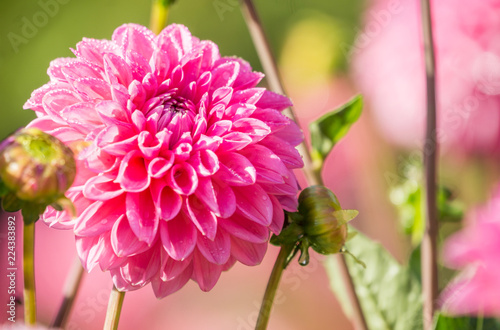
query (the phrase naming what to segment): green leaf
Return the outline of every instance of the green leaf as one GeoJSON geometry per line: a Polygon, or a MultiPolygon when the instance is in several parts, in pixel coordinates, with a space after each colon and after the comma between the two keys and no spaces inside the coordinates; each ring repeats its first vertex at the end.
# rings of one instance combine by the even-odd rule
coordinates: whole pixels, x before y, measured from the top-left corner
{"type": "Polygon", "coordinates": [[[500,329],[500,321],[493,318],[480,318],[464,316],[465,317],[456,317],[448,316],[443,314],[439,314],[436,321],[435,330],[474,330],[496,330],[500,329]]]}
{"type": "MultiPolygon", "coordinates": [[[[356,291],[366,318],[369,329],[386,330],[422,329],[422,318],[421,285],[410,269],[399,264],[381,245],[361,234],[358,234],[346,243],[346,248],[354,255],[366,263],[366,269],[357,264],[352,258],[346,258],[348,268],[355,285],[356,291]]],[[[346,293],[339,275],[340,271],[332,256],[328,256],[325,261],[325,266],[329,276],[331,286],[339,299],[346,315],[352,315],[352,311],[345,308],[349,306],[346,293]]]]}
{"type": "Polygon", "coordinates": [[[322,163],[335,145],[342,138],[346,135],[352,124],[356,122],[361,115],[363,104],[362,97],[359,94],[349,101],[335,110],[326,114],[317,120],[311,123],[309,127],[311,136],[311,141],[314,161],[322,163]]]}

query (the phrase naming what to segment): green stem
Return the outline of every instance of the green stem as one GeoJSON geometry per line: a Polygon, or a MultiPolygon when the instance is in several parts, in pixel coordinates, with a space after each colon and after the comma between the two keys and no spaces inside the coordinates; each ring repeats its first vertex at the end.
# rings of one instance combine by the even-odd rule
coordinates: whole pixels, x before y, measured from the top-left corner
{"type": "Polygon", "coordinates": [[[108,304],[108,308],[106,316],[105,323],[103,329],[106,330],[116,330],[118,327],[119,320],[123,303],[125,292],[119,292],[114,285],[110,295],[108,304]]]}
{"type": "Polygon", "coordinates": [[[57,315],[52,323],[51,327],[56,328],[64,328],[69,315],[73,306],[74,301],[79,289],[82,277],[84,272],[79,258],[77,257],[74,262],[67,278],[65,284],[63,291],[63,298],[57,315]]]}
{"type": "Polygon", "coordinates": [[[25,223],[23,228],[24,232],[23,239],[23,260],[24,282],[24,306],[25,324],[29,326],[34,326],[36,323],[36,304],[35,285],[34,262],[34,244],[35,226],[35,222],[28,224],[25,223]]]}
{"type": "Polygon", "coordinates": [[[150,28],[155,34],[159,34],[164,27],[166,26],[168,18],[169,10],[170,5],[175,1],[171,0],[153,0],[152,10],[151,11],[150,24],[150,28]]]}
{"type": "Polygon", "coordinates": [[[270,314],[274,299],[285,265],[288,256],[294,247],[282,246],[276,260],[271,274],[269,279],[259,313],[258,319],[256,325],[255,330],[263,330],[267,329],[267,325],[269,320],[270,314]]]}

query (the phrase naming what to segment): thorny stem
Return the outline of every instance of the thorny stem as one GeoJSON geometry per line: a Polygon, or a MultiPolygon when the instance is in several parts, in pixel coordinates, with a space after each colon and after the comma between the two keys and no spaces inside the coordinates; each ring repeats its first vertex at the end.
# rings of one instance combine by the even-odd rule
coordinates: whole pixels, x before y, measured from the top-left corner
{"type": "Polygon", "coordinates": [[[63,298],[57,314],[55,318],[52,323],[51,327],[56,328],[64,328],[70,313],[73,306],[74,301],[78,292],[82,277],[84,272],[79,258],[75,258],[69,274],[66,280],[63,291],[63,298]]]}
{"type": "Polygon", "coordinates": [[[114,285],[109,298],[107,313],[103,329],[106,330],[117,330],[121,312],[121,311],[125,294],[125,292],[119,292],[114,285]]]}
{"type": "Polygon", "coordinates": [[[34,221],[29,224],[24,223],[23,232],[23,260],[24,282],[24,308],[25,324],[29,326],[34,326],[36,323],[36,304],[35,285],[34,262],[34,247],[35,223],[34,221]]]}
{"type": "Polygon", "coordinates": [[[273,303],[274,299],[281,277],[282,273],[284,269],[287,258],[294,246],[283,246],[280,250],[271,273],[266,289],[262,302],[258,318],[256,325],[255,330],[265,330],[269,321],[270,313],[273,303]]]}
{"type": "Polygon", "coordinates": [[[150,24],[150,28],[154,34],[159,34],[162,29],[166,26],[168,18],[169,10],[170,5],[175,1],[173,0],[153,0],[152,10],[151,11],[150,24]]]}
{"type": "MultiPolygon", "coordinates": [[[[271,51],[270,47],[263,30],[262,25],[252,0],[241,0],[243,15],[264,70],[267,80],[272,91],[285,95],[284,89],[280,77],[275,59],[271,51]]],[[[355,292],[354,285],[350,276],[348,270],[343,254],[334,255],[335,260],[339,265],[342,272],[342,278],[346,289],[348,293],[350,302],[354,311],[353,316],[356,329],[361,330],[367,329],[366,321],[357,296],[355,292]]],[[[323,181],[320,173],[313,165],[307,145],[303,142],[297,148],[303,158],[304,164],[303,171],[309,185],[323,185],[323,181]]],[[[283,113],[299,124],[292,108],[287,108],[283,113]]]]}
{"type": "Polygon", "coordinates": [[[421,0],[421,11],[425,57],[426,79],[427,109],[427,118],[426,135],[424,143],[423,151],[425,178],[425,186],[426,196],[425,203],[426,225],[422,245],[421,269],[422,279],[423,301],[423,314],[424,330],[430,330],[433,328],[433,319],[438,291],[437,258],[437,238],[438,232],[437,209],[436,205],[437,159],[436,118],[436,97],[435,74],[435,60],[433,42],[431,16],[431,10],[429,0],[421,0]]]}

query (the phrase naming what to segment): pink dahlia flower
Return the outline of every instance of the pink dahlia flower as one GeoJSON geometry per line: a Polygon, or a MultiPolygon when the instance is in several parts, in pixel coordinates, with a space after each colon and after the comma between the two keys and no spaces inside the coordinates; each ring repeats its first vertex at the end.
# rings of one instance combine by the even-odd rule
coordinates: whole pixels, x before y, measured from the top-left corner
{"type": "Polygon", "coordinates": [[[498,187],[494,196],[485,207],[479,209],[468,218],[469,222],[463,230],[448,239],[444,247],[444,259],[449,266],[463,270],[461,274],[445,289],[441,297],[444,310],[454,314],[468,314],[477,315],[500,316],[500,301],[497,296],[500,290],[500,187],[498,187]]]}
{"type": "Polygon", "coordinates": [[[190,279],[196,280],[202,290],[207,291],[214,286],[223,270],[227,270],[237,261],[247,265],[259,265],[265,253],[270,232],[279,233],[284,221],[283,210],[296,211],[298,186],[292,169],[304,166],[295,147],[303,138],[300,129],[279,111],[291,105],[289,98],[255,87],[264,75],[253,71],[248,63],[238,58],[220,57],[217,46],[209,41],[202,41],[192,36],[186,26],[170,25],[157,36],[143,26],[128,24],[115,29],[111,40],[83,39],[73,51],[77,58],[61,58],[53,61],[47,71],[51,81],[33,92],[25,107],[34,110],[38,117],[28,126],[40,128],[70,145],[84,141],[89,146],[78,155],[76,181],[66,194],[77,207],[78,217],[73,221],[66,213],[48,209],[42,219],[53,227],[74,229],[77,251],[88,272],[98,264],[102,270],[109,270],[118,289],[124,291],[137,289],[151,282],[157,297],[163,297],[180,289],[190,279]]]}
{"type": "MultiPolygon", "coordinates": [[[[431,1],[433,12],[433,28],[435,41],[438,103],[438,136],[443,145],[449,149],[476,154],[500,153],[500,33],[500,0],[441,0],[431,1]]],[[[421,145],[425,126],[425,75],[419,1],[411,0],[375,0],[366,14],[365,27],[352,50],[354,78],[370,105],[382,133],[391,141],[402,146],[413,147],[421,145]]]]}

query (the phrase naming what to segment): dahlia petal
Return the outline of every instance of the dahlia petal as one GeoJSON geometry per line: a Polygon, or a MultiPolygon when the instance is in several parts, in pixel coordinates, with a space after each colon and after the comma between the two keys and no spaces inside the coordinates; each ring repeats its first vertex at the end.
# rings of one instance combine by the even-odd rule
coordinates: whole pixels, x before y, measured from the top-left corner
{"type": "Polygon", "coordinates": [[[39,112],[44,114],[46,113],[43,107],[42,102],[43,98],[47,92],[57,89],[61,89],[60,83],[50,82],[33,91],[29,100],[23,105],[23,109],[31,109],[34,111],[39,112]]]}
{"type": "MultiPolygon", "coordinates": [[[[186,57],[185,57],[181,59],[181,65],[184,75],[185,82],[192,82],[198,78],[202,61],[202,56],[201,54],[197,54],[190,58],[186,57]]],[[[181,96],[188,98],[192,98],[192,94],[190,95],[186,95],[185,93],[181,93],[181,96]]]]}
{"type": "Polygon", "coordinates": [[[248,266],[254,266],[260,264],[266,252],[268,246],[267,242],[263,243],[251,243],[241,239],[233,237],[231,237],[231,252],[232,256],[236,258],[240,262],[248,266]]]}
{"type": "Polygon", "coordinates": [[[137,290],[141,288],[143,286],[136,286],[131,284],[125,279],[121,273],[121,269],[119,268],[115,268],[117,269],[112,269],[110,270],[110,274],[112,277],[113,284],[116,289],[121,292],[124,292],[137,290]]]}
{"type": "Polygon", "coordinates": [[[164,35],[168,36],[168,40],[165,42],[172,42],[181,51],[181,55],[185,55],[186,53],[190,52],[193,47],[193,44],[196,38],[193,37],[187,27],[179,24],[171,24],[162,31],[158,37],[159,41],[161,39],[160,36],[164,35]]]}
{"type": "Polygon", "coordinates": [[[56,59],[51,61],[48,68],[47,73],[52,81],[57,82],[57,81],[66,82],[66,78],[62,71],[62,67],[63,67],[68,64],[78,61],[76,58],[58,58],[56,59]]]}
{"type": "Polygon", "coordinates": [[[213,137],[207,136],[203,134],[199,137],[199,139],[193,145],[193,150],[196,151],[202,149],[210,150],[213,151],[217,150],[222,140],[221,138],[217,136],[213,137]]]}
{"type": "Polygon", "coordinates": [[[235,213],[230,217],[226,219],[219,219],[218,223],[222,228],[233,236],[237,237],[246,241],[253,243],[263,243],[268,241],[269,237],[269,229],[265,226],[249,220],[245,217],[237,213],[235,213]]]}
{"type": "Polygon", "coordinates": [[[206,259],[208,261],[214,264],[221,265],[225,264],[229,260],[231,248],[230,243],[230,238],[228,234],[223,230],[218,230],[213,240],[211,240],[205,236],[199,233],[197,240],[197,248],[206,259]]]}
{"type": "Polygon", "coordinates": [[[120,183],[121,187],[128,192],[140,192],[146,189],[149,185],[151,180],[149,176],[146,168],[143,159],[138,151],[130,151],[124,158],[121,163],[118,175],[116,179],[116,182],[120,183]]]}
{"type": "Polygon", "coordinates": [[[208,239],[212,240],[215,238],[217,230],[217,218],[195,195],[190,195],[186,200],[186,210],[189,215],[190,219],[196,226],[202,235],[207,237],[208,239]]]}
{"type": "Polygon", "coordinates": [[[254,87],[263,79],[265,75],[259,72],[253,72],[251,67],[249,63],[240,58],[233,58],[233,60],[238,62],[240,66],[240,71],[239,69],[238,75],[233,85],[233,88],[241,90],[254,87]]]}
{"type": "Polygon", "coordinates": [[[232,122],[228,120],[221,120],[216,122],[207,129],[206,135],[211,136],[215,136],[219,137],[223,135],[230,130],[232,126],[232,122]]]}
{"type": "MultiPolygon", "coordinates": [[[[211,106],[212,108],[218,105],[223,105],[225,109],[229,103],[231,99],[233,93],[233,89],[229,87],[220,87],[215,90],[212,94],[212,99],[211,106]]],[[[213,87],[213,79],[211,87],[213,87]]],[[[211,75],[214,75],[213,71],[211,75]]]]}
{"type": "Polygon", "coordinates": [[[241,154],[247,158],[252,164],[255,167],[257,176],[257,182],[280,183],[284,183],[284,177],[289,175],[289,171],[278,156],[266,147],[256,144],[254,144],[241,151],[241,154]]]}
{"type": "Polygon", "coordinates": [[[219,161],[217,155],[213,151],[209,150],[201,150],[194,153],[194,155],[190,158],[189,162],[198,174],[198,175],[202,177],[206,177],[215,174],[219,169],[219,161]]]}
{"type": "Polygon", "coordinates": [[[150,67],[147,59],[139,53],[129,49],[126,53],[125,59],[132,72],[133,79],[138,81],[142,81],[146,74],[151,73],[151,67],[150,67]]]}
{"type": "MultiPolygon", "coordinates": [[[[269,228],[275,235],[279,235],[283,227],[284,223],[284,219],[285,217],[283,209],[280,203],[276,197],[272,195],[269,195],[270,198],[273,205],[273,215],[272,222],[269,227],[269,228]]],[[[251,241],[242,237],[240,237],[248,241],[251,241]]]]}
{"type": "Polygon", "coordinates": [[[94,107],[87,103],[82,102],[67,106],[61,111],[61,116],[67,124],[75,128],[84,133],[87,133],[99,126],[103,125],[94,107]]]}
{"type": "Polygon", "coordinates": [[[173,151],[173,155],[175,156],[175,162],[179,163],[187,160],[190,158],[190,154],[192,150],[192,143],[185,142],[187,143],[178,143],[176,147],[175,147],[173,151]]]}
{"type": "Polygon", "coordinates": [[[190,255],[185,259],[181,261],[172,259],[164,249],[162,249],[162,255],[161,253],[162,261],[162,265],[161,274],[160,278],[164,281],[168,281],[175,278],[181,274],[191,265],[192,259],[192,255],[190,255]]]}
{"type": "Polygon", "coordinates": [[[206,133],[207,129],[207,120],[198,114],[195,118],[195,123],[193,126],[192,133],[192,137],[194,141],[198,140],[201,135],[202,134],[206,133]]]}
{"type": "Polygon", "coordinates": [[[250,88],[242,90],[235,91],[231,100],[235,103],[243,103],[255,105],[260,99],[263,95],[266,90],[265,88],[260,88],[256,87],[254,88],[250,88]]]}
{"type": "Polygon", "coordinates": [[[112,54],[105,54],[103,58],[104,62],[104,68],[108,84],[120,84],[128,87],[133,80],[131,71],[129,67],[123,58],[119,56],[112,54]]]}
{"type": "Polygon", "coordinates": [[[152,286],[154,293],[157,298],[163,298],[169,295],[174,293],[184,287],[191,277],[193,268],[191,263],[190,266],[183,272],[181,274],[170,280],[166,281],[157,278],[153,278],[152,282],[152,286]]]}
{"type": "Polygon", "coordinates": [[[171,157],[167,158],[167,159],[163,157],[157,157],[151,160],[151,161],[148,165],[148,175],[153,178],[160,178],[164,176],[164,175],[172,166],[174,159],[173,153],[170,153],[171,157]]]}
{"type": "Polygon", "coordinates": [[[173,166],[170,170],[170,175],[168,176],[168,180],[169,184],[175,192],[185,195],[189,195],[193,194],[196,189],[198,185],[198,178],[195,171],[193,167],[187,163],[181,163],[173,166]]]}
{"type": "Polygon", "coordinates": [[[236,208],[236,198],[234,193],[230,186],[222,181],[212,180],[212,182],[215,192],[220,214],[219,216],[222,218],[226,218],[230,216],[235,212],[236,208]]]}
{"type": "Polygon", "coordinates": [[[201,201],[216,215],[220,215],[219,206],[217,202],[216,192],[212,182],[211,178],[207,177],[200,177],[197,190],[195,192],[195,196],[201,201]]]}
{"type": "Polygon", "coordinates": [[[75,61],[71,61],[61,68],[61,72],[64,76],[65,80],[71,83],[80,78],[91,78],[102,79],[104,71],[103,72],[102,68],[90,62],[75,59],[75,61]]]}
{"type": "Polygon", "coordinates": [[[100,251],[99,262],[99,266],[102,271],[106,271],[121,266],[125,260],[124,258],[119,258],[114,252],[111,243],[111,239],[109,235],[103,235],[102,243],[102,250],[100,251]]]}
{"type": "Polygon", "coordinates": [[[129,50],[132,50],[142,55],[145,59],[149,59],[151,57],[153,50],[153,40],[155,39],[155,35],[151,31],[145,27],[137,24],[125,24],[115,29],[115,30],[112,36],[112,40],[123,48],[124,53],[129,50]]]}
{"type": "Polygon", "coordinates": [[[272,183],[260,182],[261,187],[269,194],[280,195],[288,195],[295,196],[298,190],[298,183],[292,171],[288,169],[288,174],[283,175],[284,183],[272,183]]]}
{"type": "Polygon", "coordinates": [[[43,107],[45,111],[51,118],[51,119],[60,124],[66,124],[64,120],[61,117],[61,111],[66,107],[75,103],[80,102],[80,99],[72,92],[68,90],[63,89],[61,90],[52,90],[45,94],[42,100],[43,107]]]}
{"type": "Polygon", "coordinates": [[[134,193],[128,192],[126,196],[126,212],[130,227],[140,241],[144,241],[149,245],[151,245],[155,238],[158,230],[159,218],[156,212],[155,205],[152,198],[150,190],[146,190],[138,193],[134,193]]]}
{"type": "Polygon", "coordinates": [[[155,158],[159,154],[161,146],[161,141],[158,141],[152,134],[147,131],[143,131],[139,134],[138,139],[138,143],[139,149],[142,153],[145,158],[147,159],[151,159],[155,158]]]}
{"type": "Polygon", "coordinates": [[[130,116],[126,110],[118,103],[114,101],[105,100],[100,102],[96,106],[95,104],[95,109],[98,114],[101,118],[101,121],[108,124],[112,124],[117,121],[119,121],[128,124],[131,122],[130,116]]]}
{"type": "MultiPolygon", "coordinates": [[[[264,109],[258,108],[252,113],[251,117],[258,119],[264,122],[272,130],[270,131],[274,133],[290,125],[291,120],[279,111],[272,109],[264,109]]],[[[285,140],[289,142],[291,141],[285,140]]]]}
{"type": "Polygon", "coordinates": [[[218,150],[220,152],[227,152],[240,150],[252,143],[252,138],[247,134],[239,132],[231,132],[223,136],[223,141],[220,146],[218,150]]]}
{"type": "Polygon", "coordinates": [[[119,184],[115,183],[112,178],[103,175],[99,175],[93,177],[86,181],[83,190],[83,195],[87,198],[94,200],[102,201],[106,201],[114,198],[122,194],[124,191],[119,184]]]}
{"type": "Polygon", "coordinates": [[[132,122],[135,126],[137,131],[139,132],[143,132],[145,128],[147,119],[146,118],[144,114],[141,110],[135,110],[132,114],[131,118],[132,122]]]}
{"type": "Polygon", "coordinates": [[[223,265],[222,270],[223,271],[227,271],[237,262],[236,258],[235,258],[232,256],[230,256],[229,260],[223,265]]]}
{"type": "Polygon", "coordinates": [[[225,115],[227,118],[231,118],[232,122],[242,118],[246,118],[251,116],[257,108],[254,105],[242,103],[236,103],[231,105],[225,109],[225,115]]]}
{"type": "Polygon", "coordinates": [[[197,106],[200,110],[200,113],[204,116],[206,115],[201,109],[206,109],[206,101],[208,98],[208,92],[210,88],[212,77],[210,71],[206,71],[201,74],[196,83],[196,91],[195,95],[193,99],[193,103],[199,103],[197,106]]]}
{"type": "Polygon", "coordinates": [[[120,272],[125,280],[129,283],[135,286],[143,286],[149,283],[152,278],[159,272],[161,265],[161,257],[160,259],[161,248],[153,247],[140,254],[128,257],[124,263],[120,267],[120,272]]]}
{"type": "Polygon", "coordinates": [[[236,201],[237,209],[244,215],[251,220],[262,225],[267,226],[271,225],[273,214],[273,205],[267,193],[257,184],[249,186],[233,187],[233,190],[236,197],[236,201]]]}
{"type": "Polygon", "coordinates": [[[267,137],[260,141],[260,144],[266,146],[275,153],[288,168],[300,168],[304,166],[303,161],[299,152],[291,145],[287,142],[273,135],[268,135],[267,137]]]}
{"type": "Polygon", "coordinates": [[[298,207],[298,202],[296,196],[282,195],[276,195],[275,197],[277,198],[281,205],[284,210],[291,212],[296,212],[298,207]]]}
{"type": "Polygon", "coordinates": [[[136,108],[141,109],[143,106],[146,99],[146,92],[144,88],[141,83],[137,80],[135,80],[129,85],[128,90],[130,96],[130,100],[129,101],[133,103],[136,107],[136,108]]]}
{"type": "Polygon", "coordinates": [[[257,142],[261,140],[269,134],[271,133],[271,129],[263,122],[257,119],[253,118],[242,118],[233,122],[231,130],[247,134],[251,137],[253,142],[257,142]]]}
{"type": "Polygon", "coordinates": [[[98,265],[99,260],[99,253],[101,249],[100,242],[102,242],[101,236],[87,237],[80,237],[76,236],[75,239],[77,253],[81,261],[82,265],[87,272],[90,272],[94,267],[98,265]]]}
{"type": "Polygon", "coordinates": [[[165,51],[160,48],[155,48],[153,52],[149,63],[153,73],[157,78],[161,81],[165,80],[169,72],[170,66],[170,61],[169,54],[165,51]]]}
{"type": "Polygon", "coordinates": [[[214,65],[220,58],[218,46],[214,43],[210,41],[205,40],[199,42],[192,51],[194,53],[198,53],[202,54],[202,60],[200,68],[200,73],[211,69],[214,65]]]}
{"type": "Polygon", "coordinates": [[[218,155],[219,157],[220,167],[219,171],[215,174],[217,178],[226,182],[231,185],[250,185],[255,183],[256,179],[256,171],[251,162],[245,157],[238,153],[233,152],[218,155]]]}
{"type": "Polygon", "coordinates": [[[215,63],[215,67],[211,70],[212,76],[211,89],[216,90],[222,87],[232,87],[237,79],[240,69],[240,64],[232,59],[228,58],[221,58],[215,63]]]}
{"type": "Polygon", "coordinates": [[[160,185],[156,184],[152,186],[151,192],[155,203],[156,211],[159,215],[161,219],[167,221],[172,219],[177,216],[181,208],[182,204],[182,198],[167,185],[160,185]]]}
{"type": "Polygon", "coordinates": [[[196,245],[197,237],[197,230],[193,223],[182,214],[169,221],[161,221],[160,226],[160,235],[163,246],[171,258],[178,260],[183,260],[189,256],[193,251],[196,245]]]}
{"type": "Polygon", "coordinates": [[[222,266],[211,263],[199,252],[195,251],[194,255],[193,264],[194,269],[193,270],[192,279],[197,282],[201,290],[206,292],[211,290],[217,282],[221,274],[222,270],[222,266]]]}
{"type": "Polygon", "coordinates": [[[111,88],[109,84],[105,81],[101,79],[93,78],[78,78],[73,82],[73,86],[78,93],[89,99],[96,100],[103,100],[112,99],[111,88]]]}
{"type": "Polygon", "coordinates": [[[103,66],[103,55],[107,53],[113,53],[119,55],[120,51],[117,45],[111,41],[107,40],[100,40],[88,38],[83,38],[83,40],[76,45],[77,49],[73,51],[77,57],[90,62],[101,67],[103,66]]]}
{"type": "Polygon", "coordinates": [[[105,202],[101,201],[96,201],[84,210],[77,219],[74,231],[77,236],[87,237],[100,235],[111,230],[115,221],[124,213],[123,198],[119,198],[114,200],[105,202]]]}
{"type": "Polygon", "coordinates": [[[269,91],[266,90],[261,97],[255,104],[257,107],[262,108],[269,108],[278,110],[282,110],[293,105],[293,104],[289,98],[285,96],[269,91]]]}
{"type": "Polygon", "coordinates": [[[304,140],[304,136],[302,131],[298,125],[294,122],[292,120],[288,120],[290,121],[289,125],[286,126],[282,129],[275,133],[274,132],[274,136],[288,142],[290,145],[295,146],[299,145],[304,140]]]}
{"type": "Polygon", "coordinates": [[[117,256],[122,257],[126,257],[140,253],[145,251],[150,248],[146,242],[140,241],[130,227],[129,222],[125,215],[124,215],[115,222],[111,231],[111,235],[110,239],[112,249],[117,256]]]}

